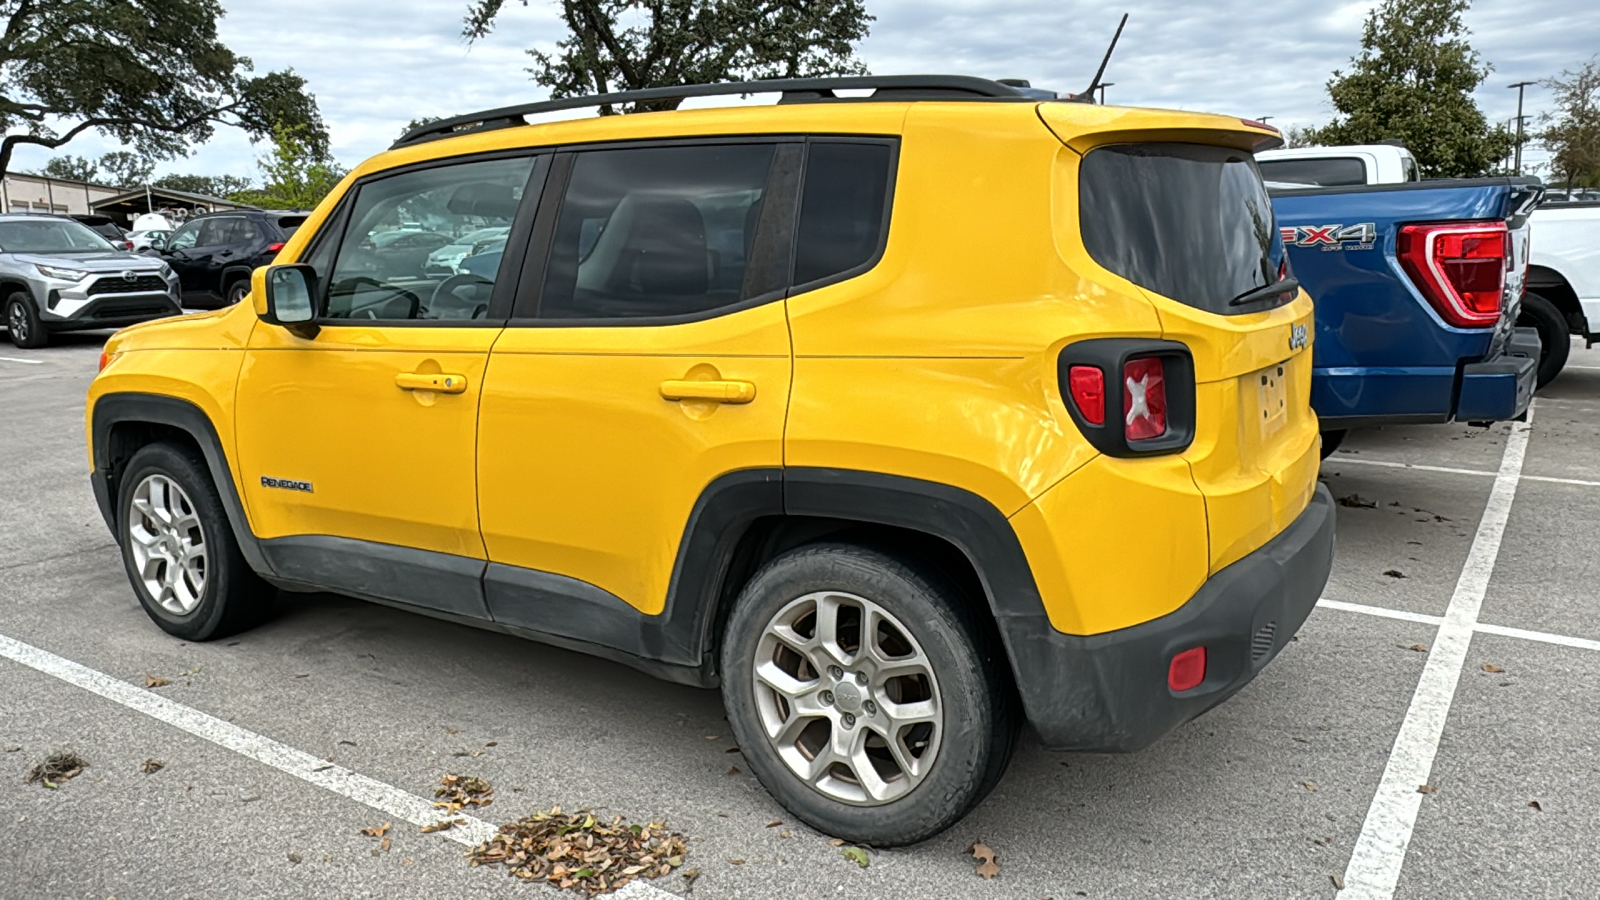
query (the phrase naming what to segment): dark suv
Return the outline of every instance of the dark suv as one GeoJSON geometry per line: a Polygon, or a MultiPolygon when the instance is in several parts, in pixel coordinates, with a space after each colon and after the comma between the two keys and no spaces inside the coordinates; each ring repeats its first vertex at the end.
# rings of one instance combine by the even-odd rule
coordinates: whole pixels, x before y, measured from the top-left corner
{"type": "Polygon", "coordinates": [[[215,308],[236,303],[249,294],[251,270],[270,264],[283,245],[308,216],[306,211],[233,210],[196,216],[177,229],[163,247],[155,251],[179,275],[183,305],[189,308],[215,308]]]}

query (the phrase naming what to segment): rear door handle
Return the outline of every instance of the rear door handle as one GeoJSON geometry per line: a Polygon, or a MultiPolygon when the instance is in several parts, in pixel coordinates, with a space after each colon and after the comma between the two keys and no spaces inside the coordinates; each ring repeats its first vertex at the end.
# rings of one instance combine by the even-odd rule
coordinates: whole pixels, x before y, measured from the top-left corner
{"type": "Polygon", "coordinates": [[[703,400],[723,403],[742,404],[751,402],[756,397],[756,386],[752,382],[733,380],[670,380],[662,383],[660,387],[661,396],[667,400],[703,400]]]}
{"type": "Polygon", "coordinates": [[[400,389],[410,391],[431,391],[450,394],[461,394],[467,389],[467,379],[463,375],[453,374],[401,373],[396,375],[395,382],[400,389]]]}

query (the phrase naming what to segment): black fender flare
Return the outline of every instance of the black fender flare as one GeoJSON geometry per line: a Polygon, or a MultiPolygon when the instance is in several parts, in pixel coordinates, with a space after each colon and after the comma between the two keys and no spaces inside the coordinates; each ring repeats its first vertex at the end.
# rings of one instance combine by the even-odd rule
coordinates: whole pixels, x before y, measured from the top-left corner
{"type": "Polygon", "coordinates": [[[270,576],[273,572],[258,540],[251,531],[216,427],[201,408],[189,401],[163,395],[129,392],[105,394],[96,400],[92,411],[91,430],[95,469],[91,476],[101,513],[113,535],[117,535],[116,506],[118,472],[112,454],[111,438],[114,426],[125,423],[157,425],[178,429],[191,437],[199,448],[221,499],[235,537],[248,564],[259,573],[270,576]]]}
{"type": "Polygon", "coordinates": [[[218,281],[218,295],[225,299],[227,288],[232,281],[239,280],[250,281],[254,267],[246,265],[231,264],[223,268],[218,281]]]}

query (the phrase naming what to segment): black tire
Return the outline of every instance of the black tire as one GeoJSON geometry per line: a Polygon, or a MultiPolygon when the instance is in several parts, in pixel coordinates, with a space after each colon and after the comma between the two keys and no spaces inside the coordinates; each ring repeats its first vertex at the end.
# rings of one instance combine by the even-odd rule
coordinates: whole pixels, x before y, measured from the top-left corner
{"type": "Polygon", "coordinates": [[[270,613],[275,591],[253,571],[243,557],[216,488],[202,460],[193,451],[173,444],[155,443],[137,450],[124,470],[119,483],[117,536],[126,572],[142,607],[157,625],[171,635],[191,641],[206,641],[227,636],[257,625],[270,613]],[[187,497],[206,551],[203,587],[193,608],[182,613],[163,607],[145,585],[134,556],[134,528],[144,528],[151,520],[133,509],[134,496],[145,479],[159,474],[177,485],[187,497]]]}
{"type": "Polygon", "coordinates": [[[251,281],[246,278],[239,278],[229,284],[225,293],[225,303],[229,306],[235,305],[249,296],[251,289],[251,281]]]}
{"type": "Polygon", "coordinates": [[[1321,431],[1321,447],[1320,454],[1322,459],[1326,459],[1336,451],[1348,434],[1347,429],[1321,431]]]}
{"type": "MultiPolygon", "coordinates": [[[[916,843],[941,832],[962,818],[988,794],[1004,772],[1017,736],[1018,720],[1014,696],[1005,672],[1005,656],[957,587],[931,568],[910,565],[896,556],[852,544],[824,543],[802,547],[779,556],[762,567],[741,592],[727,624],[721,654],[722,691],[728,718],[743,753],[756,777],[783,806],[812,827],[845,840],[884,847],[916,843]],[[921,781],[900,796],[875,805],[855,805],[821,793],[788,766],[764,731],[753,672],[763,635],[772,619],[800,598],[820,591],[841,591],[869,600],[893,616],[922,649],[938,687],[941,732],[934,760],[921,781]]],[[[867,729],[866,717],[854,728],[867,729]]]]}
{"type": "Polygon", "coordinates": [[[1537,328],[1542,345],[1537,372],[1537,387],[1542,388],[1555,379],[1563,369],[1570,352],[1569,324],[1558,308],[1551,301],[1539,294],[1528,292],[1524,296],[1517,322],[1518,326],[1531,326],[1537,328]]]}
{"type": "Polygon", "coordinates": [[[19,348],[30,349],[42,348],[48,344],[49,334],[42,324],[30,296],[22,291],[16,291],[7,296],[4,306],[4,319],[11,342],[19,348]]]}

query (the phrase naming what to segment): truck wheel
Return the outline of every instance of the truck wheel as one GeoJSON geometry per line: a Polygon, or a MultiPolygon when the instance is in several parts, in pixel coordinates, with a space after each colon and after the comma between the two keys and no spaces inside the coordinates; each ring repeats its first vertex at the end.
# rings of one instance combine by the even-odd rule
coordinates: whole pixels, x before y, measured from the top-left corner
{"type": "Polygon", "coordinates": [[[1320,454],[1322,459],[1326,459],[1334,453],[1348,434],[1348,429],[1321,431],[1321,447],[1320,454]]]}
{"type": "Polygon", "coordinates": [[[1539,294],[1529,292],[1524,295],[1517,325],[1537,327],[1542,344],[1537,373],[1537,387],[1542,388],[1557,377],[1566,363],[1570,350],[1569,326],[1565,318],[1551,301],[1539,294]]]}
{"type": "Polygon", "coordinates": [[[905,845],[931,837],[958,821],[990,791],[1008,763],[1017,728],[1010,687],[999,670],[1003,659],[953,585],[933,572],[912,567],[895,557],[852,544],[828,543],[797,548],[767,563],[741,592],[728,623],[721,653],[722,694],[734,735],[755,776],[780,803],[814,828],[847,840],[878,846],[905,845]]]}
{"type": "Polygon", "coordinates": [[[5,321],[11,342],[19,348],[32,349],[46,346],[49,339],[48,333],[42,325],[29,295],[21,291],[15,291],[8,296],[5,303],[5,321]]]}
{"type": "Polygon", "coordinates": [[[135,453],[124,471],[119,486],[117,534],[127,572],[138,599],[150,618],[165,632],[187,640],[204,641],[226,636],[256,625],[269,611],[275,591],[250,569],[240,551],[218,493],[204,465],[192,452],[173,444],[159,443],[145,446],[135,453]]]}
{"type": "Polygon", "coordinates": [[[225,294],[227,306],[235,305],[250,295],[251,285],[249,279],[238,279],[229,285],[225,294]]]}

